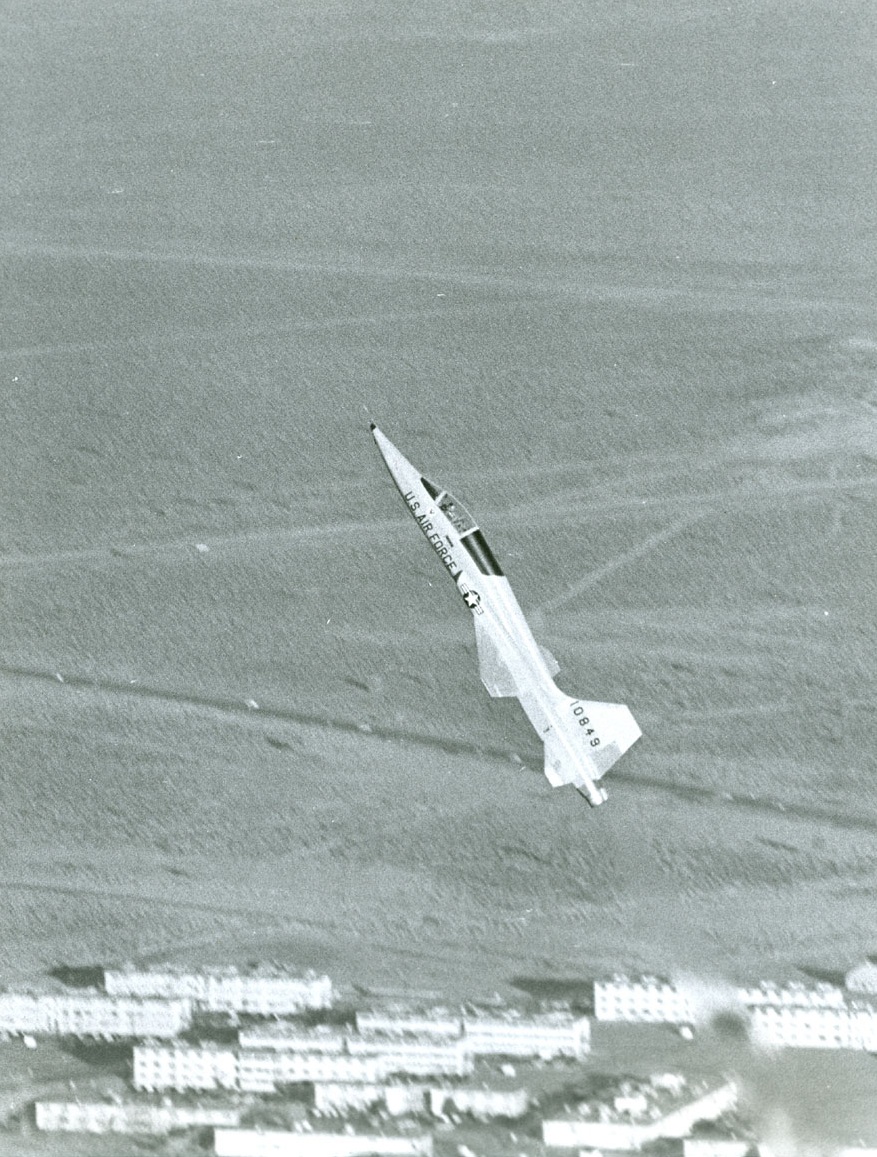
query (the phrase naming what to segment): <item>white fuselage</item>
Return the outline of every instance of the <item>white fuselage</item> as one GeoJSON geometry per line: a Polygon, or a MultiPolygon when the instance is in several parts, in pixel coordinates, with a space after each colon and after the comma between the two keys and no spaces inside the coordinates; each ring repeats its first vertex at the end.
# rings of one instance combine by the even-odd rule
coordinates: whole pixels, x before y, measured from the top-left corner
{"type": "Polygon", "coordinates": [[[516,695],[537,733],[561,757],[569,778],[594,806],[603,802],[606,797],[583,750],[572,713],[579,701],[571,699],[556,686],[545,655],[537,643],[512,590],[470,514],[447,493],[425,479],[377,428],[372,431],[392,476],[411,513],[452,578],[473,615],[479,645],[495,657],[499,676],[496,689],[487,688],[494,695],[516,695]]]}

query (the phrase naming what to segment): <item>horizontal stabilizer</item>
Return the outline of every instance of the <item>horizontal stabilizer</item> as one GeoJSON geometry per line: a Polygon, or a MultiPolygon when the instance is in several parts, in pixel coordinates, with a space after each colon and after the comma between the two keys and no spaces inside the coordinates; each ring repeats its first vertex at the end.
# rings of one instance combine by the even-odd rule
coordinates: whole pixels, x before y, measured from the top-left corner
{"type": "Polygon", "coordinates": [[[553,787],[571,783],[581,786],[585,778],[595,782],[601,779],[624,753],[640,737],[641,732],[629,709],[625,705],[584,701],[563,697],[569,712],[561,729],[552,728],[544,737],[544,773],[553,787]]]}
{"type": "Polygon", "coordinates": [[[548,669],[549,673],[552,677],[558,674],[560,670],[560,666],[553,654],[548,648],[540,644],[539,649],[548,669]]]}
{"type": "Polygon", "coordinates": [[[509,697],[518,695],[518,688],[511,672],[501,658],[492,637],[482,625],[480,619],[476,617],[475,622],[476,641],[479,664],[479,673],[482,682],[491,697],[509,697]]]}
{"type": "MultiPolygon", "coordinates": [[[[622,704],[617,704],[582,701],[580,704],[600,740],[600,745],[585,748],[594,768],[594,778],[600,779],[641,735],[641,731],[628,707],[622,704]]],[[[579,729],[587,732],[589,728],[579,729]]]]}

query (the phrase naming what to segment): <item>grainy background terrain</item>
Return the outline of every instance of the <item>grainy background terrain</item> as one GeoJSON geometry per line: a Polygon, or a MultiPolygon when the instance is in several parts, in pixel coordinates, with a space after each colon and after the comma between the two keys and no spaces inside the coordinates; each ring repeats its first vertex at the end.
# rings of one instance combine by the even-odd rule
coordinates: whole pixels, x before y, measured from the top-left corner
{"type": "Polygon", "coordinates": [[[801,0],[437,4],[68,0],[64,6],[4,3],[0,165],[2,518],[0,976],[16,980],[63,961],[281,958],[364,983],[489,992],[518,976],[586,976],[616,967],[736,977],[839,970],[877,947],[876,558],[877,450],[872,5],[801,0]],[[596,812],[541,777],[541,748],[514,702],[489,700],[479,685],[469,616],[405,512],[366,430],[369,418],[475,511],[540,638],[558,654],[566,691],[630,704],[645,735],[609,778],[610,804],[596,812]]]}

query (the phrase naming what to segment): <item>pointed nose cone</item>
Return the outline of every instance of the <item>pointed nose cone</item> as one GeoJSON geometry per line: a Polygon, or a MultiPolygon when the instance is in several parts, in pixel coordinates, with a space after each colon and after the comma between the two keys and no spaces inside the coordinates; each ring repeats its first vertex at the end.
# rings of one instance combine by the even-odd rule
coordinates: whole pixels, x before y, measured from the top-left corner
{"type": "Polygon", "coordinates": [[[397,448],[375,423],[370,423],[370,430],[377,445],[385,458],[390,455],[402,457],[397,448]]]}
{"type": "Polygon", "coordinates": [[[374,439],[395,482],[403,494],[413,486],[419,484],[419,473],[398,449],[373,422],[370,427],[374,439]]]}

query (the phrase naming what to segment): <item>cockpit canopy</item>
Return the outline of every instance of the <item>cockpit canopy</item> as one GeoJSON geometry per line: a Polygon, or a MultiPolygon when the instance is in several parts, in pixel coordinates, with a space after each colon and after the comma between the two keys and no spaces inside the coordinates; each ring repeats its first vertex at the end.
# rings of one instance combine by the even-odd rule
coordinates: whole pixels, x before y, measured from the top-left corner
{"type": "Polygon", "coordinates": [[[473,530],[477,529],[477,525],[472,517],[462,504],[446,491],[439,491],[437,487],[427,479],[422,476],[421,481],[432,499],[438,499],[437,505],[439,509],[452,524],[461,536],[473,530]]]}
{"type": "Polygon", "coordinates": [[[474,520],[464,506],[447,491],[441,491],[428,479],[421,477],[422,484],[432,499],[437,500],[438,508],[457,530],[461,542],[481,572],[485,574],[500,576],[504,573],[474,520]]]}

